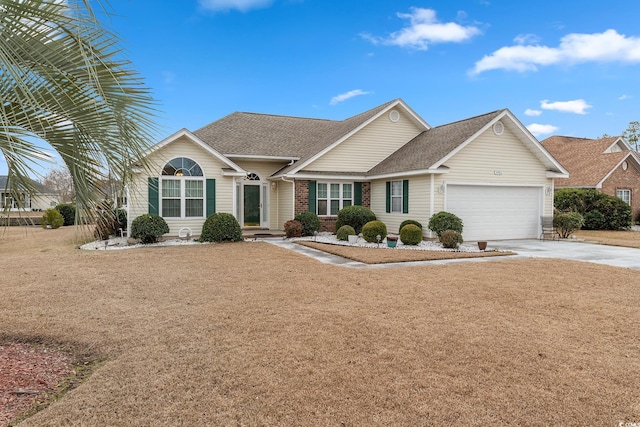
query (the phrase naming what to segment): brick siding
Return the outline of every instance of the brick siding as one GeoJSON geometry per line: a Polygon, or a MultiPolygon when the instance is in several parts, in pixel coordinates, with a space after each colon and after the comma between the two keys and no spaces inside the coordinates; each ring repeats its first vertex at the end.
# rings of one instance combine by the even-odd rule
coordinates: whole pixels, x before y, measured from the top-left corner
{"type": "Polygon", "coordinates": [[[639,219],[640,211],[640,171],[633,166],[631,161],[628,161],[628,167],[626,171],[620,166],[615,170],[603,184],[601,191],[606,194],[613,196],[617,196],[616,191],[619,189],[626,189],[631,190],[631,197],[632,217],[635,222],[639,219]]]}

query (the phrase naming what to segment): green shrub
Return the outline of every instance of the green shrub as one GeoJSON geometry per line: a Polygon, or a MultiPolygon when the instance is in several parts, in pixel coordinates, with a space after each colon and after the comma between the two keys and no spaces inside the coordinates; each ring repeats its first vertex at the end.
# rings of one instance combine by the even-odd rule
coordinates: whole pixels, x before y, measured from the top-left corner
{"type": "Polygon", "coordinates": [[[440,233],[439,240],[441,244],[442,244],[444,248],[452,249],[456,249],[459,245],[463,243],[463,239],[461,233],[456,230],[445,230],[440,233]]]}
{"type": "Polygon", "coordinates": [[[140,216],[139,216],[132,221],[131,228],[131,237],[139,240],[144,244],[156,243],[160,237],[170,231],[168,225],[164,219],[158,215],[154,214],[145,214],[140,216]]]}
{"type": "Polygon", "coordinates": [[[236,219],[232,214],[219,212],[211,215],[206,219],[203,225],[201,235],[199,240],[202,242],[221,242],[226,241],[237,242],[243,240],[241,227],[236,219]]]}
{"type": "Polygon", "coordinates": [[[50,208],[52,209],[47,209],[43,215],[41,224],[43,228],[47,228],[56,229],[61,227],[64,223],[64,219],[62,215],[59,211],[54,208],[50,208]]]}
{"type": "Polygon", "coordinates": [[[438,237],[440,237],[441,233],[447,230],[457,231],[458,233],[462,233],[463,227],[463,223],[461,219],[454,214],[447,212],[442,211],[435,214],[431,217],[429,221],[428,228],[437,234],[438,237]]]}
{"type": "Polygon", "coordinates": [[[387,226],[381,221],[375,220],[366,223],[362,228],[362,235],[365,241],[372,243],[378,243],[377,236],[380,236],[380,242],[386,238],[387,234],[387,226]]]}
{"type": "Polygon", "coordinates": [[[338,212],[336,226],[337,230],[344,225],[348,225],[354,228],[356,234],[361,233],[364,225],[369,222],[377,219],[375,214],[368,208],[358,205],[346,206],[338,212]]]}
{"type": "Polygon", "coordinates": [[[284,223],[284,229],[287,238],[301,237],[303,232],[303,227],[299,220],[290,220],[284,223]]]}
{"type": "Polygon", "coordinates": [[[423,235],[422,234],[422,229],[415,224],[409,223],[402,227],[400,233],[400,239],[404,245],[418,245],[422,240],[423,235]]]}
{"type": "Polygon", "coordinates": [[[567,212],[572,211],[581,214],[585,220],[583,228],[593,230],[605,229],[610,230],[620,230],[628,228],[632,225],[632,211],[630,206],[622,200],[617,197],[607,195],[594,189],[561,189],[555,192],[554,200],[554,204],[557,210],[563,212],[567,212]]]}
{"type": "Polygon", "coordinates": [[[320,222],[318,217],[315,213],[311,212],[301,212],[293,218],[298,221],[302,224],[303,229],[302,236],[311,236],[320,229],[320,222]]]}
{"type": "Polygon", "coordinates": [[[580,229],[583,225],[585,221],[583,216],[576,212],[567,212],[565,213],[556,214],[553,219],[553,224],[556,228],[561,238],[567,238],[575,231],[580,229]]]}
{"type": "Polygon", "coordinates": [[[349,235],[356,235],[354,228],[349,225],[344,225],[338,229],[336,235],[336,236],[338,240],[347,241],[349,235]]]}
{"type": "Polygon", "coordinates": [[[64,219],[63,226],[68,226],[75,225],[76,211],[76,206],[71,203],[61,203],[57,205],[56,204],[55,209],[62,215],[64,219]]]}
{"type": "Polygon", "coordinates": [[[399,230],[401,232],[405,225],[410,225],[408,224],[416,225],[421,231],[423,228],[423,227],[421,223],[417,221],[409,219],[408,220],[404,220],[400,225],[399,230]]]}

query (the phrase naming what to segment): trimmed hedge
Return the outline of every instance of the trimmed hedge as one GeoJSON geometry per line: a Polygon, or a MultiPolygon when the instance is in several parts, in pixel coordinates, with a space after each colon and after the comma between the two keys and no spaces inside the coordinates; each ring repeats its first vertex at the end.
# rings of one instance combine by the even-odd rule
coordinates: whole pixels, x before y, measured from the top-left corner
{"type": "Polygon", "coordinates": [[[356,235],[354,228],[348,225],[344,225],[338,229],[336,233],[336,236],[338,240],[347,241],[349,235],[356,235]]]}
{"type": "Polygon", "coordinates": [[[219,212],[211,215],[206,219],[203,225],[201,235],[199,241],[204,242],[221,242],[226,241],[237,242],[243,240],[241,227],[236,219],[233,215],[228,213],[219,212]]]}
{"type": "Polygon", "coordinates": [[[556,214],[553,219],[553,224],[556,228],[561,238],[567,238],[575,231],[580,229],[583,225],[585,221],[583,216],[576,212],[567,212],[565,213],[556,214]]]}
{"type": "Polygon", "coordinates": [[[75,225],[76,213],[76,206],[71,203],[60,203],[55,206],[55,209],[63,216],[64,220],[63,226],[68,226],[75,225]]]}
{"type": "Polygon", "coordinates": [[[445,230],[440,234],[439,239],[440,243],[442,244],[444,248],[452,249],[456,249],[459,245],[463,243],[463,239],[461,233],[456,230],[445,230]]]}
{"type": "Polygon", "coordinates": [[[405,220],[401,223],[399,228],[399,232],[401,232],[405,225],[410,225],[408,224],[416,225],[421,231],[423,228],[423,227],[421,223],[417,221],[409,219],[407,220],[405,220]]]}
{"type": "Polygon", "coordinates": [[[284,223],[284,230],[287,238],[301,237],[303,232],[303,227],[300,221],[294,220],[289,220],[284,223]]]}
{"type": "Polygon", "coordinates": [[[428,228],[437,234],[438,238],[445,230],[453,230],[462,233],[463,227],[463,223],[461,219],[454,214],[442,211],[435,214],[431,217],[429,221],[428,228]]]}
{"type": "Polygon", "coordinates": [[[56,229],[61,227],[64,223],[64,219],[62,215],[59,211],[54,208],[46,210],[42,217],[41,224],[42,228],[47,228],[56,229]]]}
{"type": "Polygon", "coordinates": [[[375,214],[368,208],[358,205],[346,206],[338,212],[336,225],[336,229],[338,229],[344,225],[348,225],[354,228],[356,234],[361,233],[364,225],[369,222],[377,219],[375,214]]]}
{"type": "Polygon", "coordinates": [[[147,244],[156,243],[160,237],[170,231],[168,225],[164,219],[158,215],[154,214],[144,214],[134,219],[131,225],[131,238],[140,239],[143,244],[147,244]]]}
{"type": "Polygon", "coordinates": [[[367,223],[362,227],[362,235],[365,241],[372,243],[378,243],[377,236],[380,236],[380,243],[386,238],[387,234],[387,226],[381,221],[375,220],[367,223]]]}
{"type": "Polygon", "coordinates": [[[296,215],[294,219],[298,221],[302,224],[303,229],[302,234],[304,236],[311,236],[320,229],[320,222],[318,216],[314,213],[309,211],[307,212],[302,212],[296,215]]]}
{"type": "Polygon", "coordinates": [[[402,227],[400,233],[400,239],[404,245],[418,245],[422,240],[423,235],[422,233],[422,229],[417,226],[417,225],[409,223],[402,227]]]}

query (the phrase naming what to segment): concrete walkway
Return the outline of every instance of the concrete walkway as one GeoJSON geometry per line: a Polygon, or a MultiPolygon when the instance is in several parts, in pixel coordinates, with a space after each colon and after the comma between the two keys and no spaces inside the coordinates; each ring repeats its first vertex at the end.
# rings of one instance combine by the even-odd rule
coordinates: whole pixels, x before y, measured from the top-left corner
{"type": "Polygon", "coordinates": [[[379,264],[367,264],[351,260],[301,245],[290,242],[281,238],[269,238],[264,241],[299,253],[313,258],[323,263],[354,268],[387,268],[418,265],[448,264],[464,262],[485,262],[502,261],[510,259],[541,258],[552,258],[588,262],[627,268],[640,269],[640,249],[611,246],[574,241],[509,240],[489,243],[487,250],[513,251],[518,255],[506,257],[492,257],[410,262],[379,264]]]}

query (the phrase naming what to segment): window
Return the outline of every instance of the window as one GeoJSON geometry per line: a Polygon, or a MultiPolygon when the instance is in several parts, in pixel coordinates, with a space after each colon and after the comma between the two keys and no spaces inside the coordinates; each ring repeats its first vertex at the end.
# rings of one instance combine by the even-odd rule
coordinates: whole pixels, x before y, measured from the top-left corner
{"type": "Polygon", "coordinates": [[[391,213],[403,213],[403,181],[391,181],[391,213]]]}
{"type": "Polygon", "coordinates": [[[191,159],[180,157],[182,158],[176,158],[167,163],[163,169],[161,183],[161,216],[169,218],[196,217],[204,217],[204,180],[202,171],[199,165],[191,159]]]}
{"type": "Polygon", "coordinates": [[[325,216],[329,215],[333,216],[337,215],[339,210],[347,206],[351,206],[353,203],[353,183],[317,183],[317,214],[320,216],[325,216]]]}
{"type": "Polygon", "coordinates": [[[631,190],[627,189],[618,189],[616,192],[616,196],[621,199],[626,203],[630,205],[631,203],[631,190]]]}

